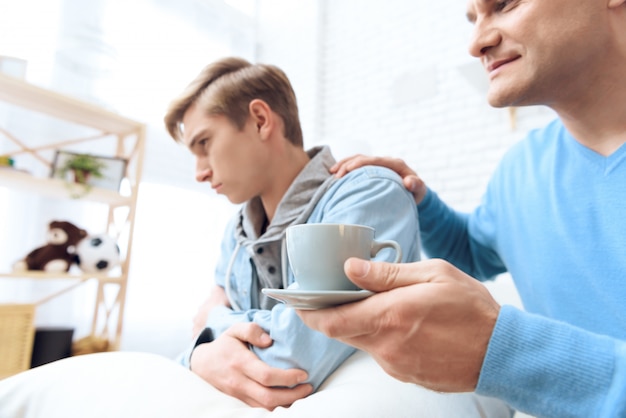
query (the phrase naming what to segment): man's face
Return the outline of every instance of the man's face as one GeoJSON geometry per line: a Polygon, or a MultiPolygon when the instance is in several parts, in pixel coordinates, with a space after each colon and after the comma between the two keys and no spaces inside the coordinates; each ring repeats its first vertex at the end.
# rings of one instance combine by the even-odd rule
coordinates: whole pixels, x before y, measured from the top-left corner
{"type": "Polygon", "coordinates": [[[494,106],[526,105],[543,104],[552,106],[577,100],[598,71],[598,63],[601,59],[603,47],[608,43],[606,13],[606,2],[598,0],[468,0],[467,17],[474,26],[474,33],[469,47],[471,55],[480,59],[488,74],[490,84],[487,101],[494,106]]]}
{"type": "Polygon", "coordinates": [[[266,151],[261,145],[256,125],[251,117],[241,131],[228,118],[222,115],[208,115],[196,105],[192,105],[183,116],[183,142],[190,149],[196,160],[196,180],[200,182],[209,182],[216,192],[227,196],[232,203],[242,203],[260,194],[263,189],[264,175],[266,171],[266,151]]]}

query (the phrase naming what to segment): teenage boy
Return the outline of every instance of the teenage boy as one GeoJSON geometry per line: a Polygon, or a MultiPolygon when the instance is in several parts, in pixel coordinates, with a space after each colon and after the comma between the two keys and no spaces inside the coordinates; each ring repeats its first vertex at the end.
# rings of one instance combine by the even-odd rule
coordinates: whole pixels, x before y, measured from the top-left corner
{"type": "MultiPolygon", "coordinates": [[[[418,219],[412,196],[403,186],[400,177],[390,170],[378,167],[362,168],[339,180],[328,171],[335,161],[327,147],[304,150],[295,94],[285,73],[273,65],[253,64],[238,58],[227,58],[208,65],[176,100],[172,102],[164,119],[170,135],[189,149],[196,159],[196,181],[209,183],[217,193],[225,195],[231,202],[242,206],[227,227],[223,239],[212,292],[196,322],[204,328],[188,351],[181,356],[182,363],[215,387],[252,405],[268,407],[290,403],[311,393],[344,361],[355,352],[353,348],[305,327],[294,310],[264,295],[261,288],[288,288],[294,279],[287,265],[284,237],[287,226],[305,223],[343,223],[368,225],[375,228],[377,239],[394,239],[403,249],[403,261],[415,261],[420,257],[417,237],[418,219]],[[258,377],[273,374],[261,369],[251,372],[247,369],[256,356],[281,377],[274,382],[258,377]],[[257,323],[255,339],[242,335],[240,323],[257,323]]],[[[378,259],[390,259],[392,252],[387,252],[378,259]]]]}
{"type": "MultiPolygon", "coordinates": [[[[491,418],[510,417],[510,408],[500,401],[468,393],[443,395],[390,378],[363,352],[349,358],[356,350],[306,327],[292,309],[265,297],[260,290],[265,287],[285,288],[294,281],[286,265],[283,237],[287,226],[305,222],[356,223],[374,226],[378,239],[393,239],[401,244],[405,261],[418,260],[417,214],[413,198],[393,171],[378,167],[363,167],[338,180],[328,170],[335,162],[327,148],[303,149],[295,95],[285,74],[276,67],[230,58],[209,65],[171,106],[166,118],[168,130],[176,140],[186,144],[197,159],[196,177],[242,207],[226,229],[212,293],[198,318],[203,331],[181,359],[194,373],[168,359],[147,353],[104,353],[70,358],[0,381],[0,416],[123,418],[149,416],[154,418],[219,416],[260,417],[276,413],[282,416],[409,416],[491,418]],[[333,373],[322,391],[306,397],[333,373]]],[[[379,260],[395,256],[391,250],[379,260]]]]}

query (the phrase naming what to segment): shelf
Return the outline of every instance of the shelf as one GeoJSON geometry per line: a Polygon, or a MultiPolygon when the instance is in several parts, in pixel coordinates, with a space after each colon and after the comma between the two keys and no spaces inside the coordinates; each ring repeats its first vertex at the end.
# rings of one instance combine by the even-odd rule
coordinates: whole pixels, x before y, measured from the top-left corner
{"type": "MultiPolygon", "coordinates": [[[[131,255],[138,187],[141,180],[146,132],[145,125],[88,102],[20,80],[0,73],[0,102],[28,111],[37,112],[62,122],[67,122],[98,131],[95,135],[77,139],[41,138],[33,147],[27,138],[20,138],[6,131],[7,126],[0,126],[3,130],[0,140],[11,142],[16,150],[10,150],[9,156],[25,154],[44,165],[42,171],[34,171],[37,175],[16,169],[0,167],[0,188],[18,192],[64,200],[69,204],[76,202],[95,202],[108,206],[107,225],[106,230],[119,232],[115,239],[123,239],[120,246],[125,249],[121,266],[105,273],[97,274],[84,274],[78,270],[69,272],[53,273],[38,271],[0,272],[0,278],[12,281],[11,285],[20,286],[17,282],[30,281],[40,284],[58,282],[57,289],[34,304],[40,305],[89,282],[97,282],[91,322],[91,331],[88,337],[107,340],[109,349],[119,349],[124,315],[129,263],[131,255]],[[110,189],[94,186],[89,188],[60,179],[45,176],[54,162],[40,153],[77,144],[89,146],[94,140],[106,140],[113,150],[107,156],[127,161],[124,175],[123,194],[112,185],[110,189]],[[115,211],[119,207],[125,207],[127,211],[115,211]]],[[[16,112],[16,116],[26,118],[26,114],[16,112]]]]}
{"type": "Polygon", "coordinates": [[[4,74],[0,74],[0,100],[9,103],[58,118],[93,128],[113,134],[127,135],[142,130],[144,125],[139,122],[129,119],[118,114],[101,108],[97,106],[32,84],[4,74]]]}
{"type": "Polygon", "coordinates": [[[110,276],[107,274],[88,274],[64,273],[52,273],[41,271],[22,271],[18,272],[8,272],[10,273],[0,272],[0,278],[12,278],[22,280],[26,278],[28,279],[41,280],[72,280],[85,281],[93,279],[96,279],[101,282],[112,283],[119,283],[125,281],[124,277],[116,276],[110,276]]]}
{"type": "MultiPolygon", "coordinates": [[[[65,181],[58,179],[37,177],[27,173],[3,167],[0,171],[0,186],[11,188],[24,192],[28,192],[42,196],[60,198],[66,199],[71,197],[72,192],[82,192],[82,185],[71,185],[75,190],[69,188],[65,181]]],[[[131,203],[131,197],[122,195],[115,191],[92,187],[85,195],[72,199],[94,202],[98,202],[108,204],[112,206],[129,206],[131,203]]]]}

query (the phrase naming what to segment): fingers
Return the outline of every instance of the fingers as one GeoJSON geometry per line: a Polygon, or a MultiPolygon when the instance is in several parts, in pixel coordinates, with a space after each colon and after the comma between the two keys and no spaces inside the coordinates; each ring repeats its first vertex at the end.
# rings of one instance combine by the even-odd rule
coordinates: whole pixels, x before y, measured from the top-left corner
{"type": "MultiPolygon", "coordinates": [[[[249,350],[249,359],[246,363],[247,366],[244,372],[247,377],[267,387],[275,386],[290,387],[297,385],[303,382],[308,378],[308,374],[304,370],[296,369],[287,369],[287,370],[271,367],[264,362],[260,360],[249,350]]],[[[240,323],[232,326],[224,333],[243,342],[262,348],[269,347],[272,343],[271,337],[256,323],[240,323]]]]}
{"type": "Polygon", "coordinates": [[[330,168],[330,172],[335,174],[336,178],[341,178],[348,173],[360,167],[367,165],[372,165],[385,167],[392,170],[402,177],[404,186],[414,195],[415,201],[419,204],[423,199],[426,193],[427,189],[426,185],[422,179],[401,159],[386,157],[377,157],[361,155],[355,155],[342,159],[330,168]]]}
{"type": "Polygon", "coordinates": [[[358,302],[341,305],[327,309],[313,310],[298,310],[297,313],[304,323],[311,328],[319,331],[331,338],[335,338],[358,349],[367,349],[366,345],[357,344],[358,338],[362,336],[375,336],[381,322],[385,322],[386,312],[389,312],[389,305],[395,303],[393,296],[386,293],[379,293],[358,302]]]}
{"type": "Polygon", "coordinates": [[[469,391],[475,388],[485,354],[499,314],[500,307],[483,284],[443,260],[430,260],[408,264],[394,264],[350,259],[345,265],[346,272],[357,285],[378,292],[368,298],[358,302],[316,311],[297,311],[299,315],[306,324],[330,337],[370,353],[386,372],[399,380],[416,383],[435,390],[456,391],[469,391]]]}
{"type": "Polygon", "coordinates": [[[368,157],[360,154],[344,158],[335,164],[330,168],[330,173],[335,173],[336,177],[340,178],[349,172],[357,168],[369,164],[367,163],[373,159],[373,157],[368,157]]]}
{"type": "Polygon", "coordinates": [[[404,178],[410,176],[417,178],[417,173],[408,166],[403,160],[389,157],[378,157],[359,155],[347,158],[336,164],[337,168],[337,175],[343,169],[346,173],[360,167],[367,165],[371,165],[385,167],[397,173],[400,177],[404,178]]]}
{"type": "Polygon", "coordinates": [[[312,386],[308,384],[303,385],[299,385],[293,388],[270,388],[259,386],[259,391],[256,393],[254,398],[248,400],[247,404],[254,407],[262,407],[271,411],[280,406],[284,407],[288,407],[296,401],[305,397],[312,393],[312,386]]]}
{"type": "Polygon", "coordinates": [[[266,387],[277,387],[290,388],[300,384],[307,380],[308,375],[304,370],[298,369],[283,369],[271,367],[264,362],[260,360],[251,352],[250,354],[255,358],[250,358],[245,371],[246,376],[252,380],[266,387]]]}
{"type": "Polygon", "coordinates": [[[332,173],[336,173],[339,169],[341,167],[347,162],[352,159],[359,156],[360,155],[352,155],[354,156],[347,157],[340,160],[333,165],[329,170],[332,173]]]}
{"type": "Polygon", "coordinates": [[[258,341],[264,333],[258,325],[250,324],[236,324],[212,342],[198,345],[191,354],[191,370],[219,390],[240,400],[251,406],[267,408],[271,410],[278,406],[289,406],[298,399],[306,396],[312,392],[312,386],[308,384],[300,384],[308,378],[306,371],[295,369],[285,370],[271,367],[257,357],[247,346],[250,341],[258,341]]]}
{"type": "Polygon", "coordinates": [[[342,159],[330,168],[330,172],[335,174],[337,177],[341,177],[349,172],[366,165],[374,165],[388,168],[394,171],[403,178],[410,175],[416,176],[416,174],[403,160],[389,157],[383,157],[367,156],[359,154],[342,159]]]}
{"type": "Polygon", "coordinates": [[[249,386],[242,388],[244,395],[238,398],[251,407],[261,407],[271,411],[280,406],[284,407],[288,407],[296,401],[305,397],[312,393],[312,386],[308,384],[301,385],[291,388],[267,387],[257,384],[249,380],[249,386]]]}
{"type": "Polygon", "coordinates": [[[225,333],[239,340],[253,345],[259,347],[269,347],[272,343],[271,337],[256,323],[237,323],[230,327],[225,333]]]}
{"type": "Polygon", "coordinates": [[[357,286],[378,293],[362,301],[333,308],[316,311],[298,311],[297,313],[308,326],[321,332],[330,337],[359,348],[365,348],[358,344],[357,337],[375,334],[381,325],[387,318],[388,313],[392,311],[391,307],[395,304],[398,293],[393,290],[419,283],[426,283],[440,280],[440,274],[449,266],[446,262],[439,260],[429,260],[421,262],[400,264],[367,261],[355,258],[351,258],[346,261],[344,268],[347,275],[357,286]]]}
{"type": "Polygon", "coordinates": [[[238,388],[228,388],[230,392],[251,406],[259,406],[271,410],[279,406],[287,407],[297,400],[307,396],[314,391],[311,384],[301,384],[309,377],[305,371],[297,369],[291,369],[285,370],[271,367],[256,357],[252,352],[248,351],[249,355],[245,355],[241,362],[242,366],[240,370],[241,380],[238,388]]]}

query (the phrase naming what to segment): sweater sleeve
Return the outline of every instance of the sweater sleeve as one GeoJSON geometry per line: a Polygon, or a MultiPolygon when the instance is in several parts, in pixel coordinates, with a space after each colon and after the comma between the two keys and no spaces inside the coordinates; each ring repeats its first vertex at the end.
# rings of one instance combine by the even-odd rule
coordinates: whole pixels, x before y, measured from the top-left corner
{"type": "Polygon", "coordinates": [[[424,252],[428,257],[445,259],[466,273],[480,280],[486,280],[506,271],[504,264],[495,251],[491,248],[474,239],[470,229],[482,228],[487,229],[493,227],[493,222],[488,218],[485,208],[480,208],[480,216],[474,216],[473,222],[470,226],[470,215],[453,210],[442,201],[435,192],[429,189],[424,199],[418,206],[420,217],[420,234],[424,252]]]}
{"type": "Polygon", "coordinates": [[[495,327],[482,368],[477,388],[477,393],[502,399],[518,410],[538,416],[561,417],[626,417],[626,342],[589,332],[566,323],[523,312],[510,306],[503,306],[495,327]]]}

